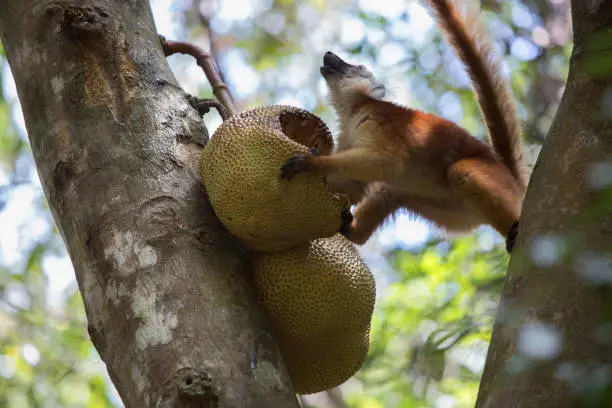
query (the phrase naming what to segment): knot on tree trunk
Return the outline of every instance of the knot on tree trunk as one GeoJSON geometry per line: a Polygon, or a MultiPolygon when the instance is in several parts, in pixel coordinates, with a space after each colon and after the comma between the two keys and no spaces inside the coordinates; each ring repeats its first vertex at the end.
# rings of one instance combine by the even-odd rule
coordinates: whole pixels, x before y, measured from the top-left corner
{"type": "Polygon", "coordinates": [[[105,28],[109,21],[110,15],[106,10],[98,6],[77,6],[64,1],[54,1],[49,4],[47,8],[47,12],[50,17],[59,17],[62,30],[67,32],[76,34],[78,33],[99,34],[103,33],[105,28]]]}
{"type": "Polygon", "coordinates": [[[192,368],[183,368],[176,372],[174,376],[169,380],[166,386],[162,397],[157,406],[161,408],[182,407],[215,408],[219,407],[219,387],[214,381],[210,373],[205,370],[192,368]]]}

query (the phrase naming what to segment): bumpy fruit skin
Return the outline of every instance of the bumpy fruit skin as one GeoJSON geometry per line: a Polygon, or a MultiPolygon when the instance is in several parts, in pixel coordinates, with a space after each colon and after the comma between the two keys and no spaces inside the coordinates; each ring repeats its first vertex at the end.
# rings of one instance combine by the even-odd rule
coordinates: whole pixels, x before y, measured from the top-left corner
{"type": "Polygon", "coordinates": [[[312,239],[331,236],[337,232],[341,225],[341,211],[349,206],[347,196],[329,193],[323,176],[304,173],[289,181],[280,178],[280,167],[290,156],[301,153],[310,154],[312,148],[317,148],[322,155],[332,153],[333,139],[325,123],[314,114],[295,107],[276,105],[247,110],[232,117],[220,125],[201,154],[200,169],[202,180],[216,215],[228,230],[250,249],[258,251],[277,251],[303,244],[312,239]]]}
{"type": "Polygon", "coordinates": [[[287,251],[269,254],[253,254],[253,261],[257,291],[285,365],[297,394],[307,394],[322,391],[339,385],[352,376],[362,365],[367,355],[369,343],[369,332],[375,299],[375,282],[372,274],[352,243],[338,233],[330,238],[314,240],[308,244],[287,251]]]}

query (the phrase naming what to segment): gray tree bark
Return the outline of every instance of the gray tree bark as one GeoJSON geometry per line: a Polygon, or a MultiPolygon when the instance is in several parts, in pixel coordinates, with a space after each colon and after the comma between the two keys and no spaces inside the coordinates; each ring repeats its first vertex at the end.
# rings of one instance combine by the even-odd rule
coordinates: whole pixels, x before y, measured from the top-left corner
{"type": "Polygon", "coordinates": [[[573,0],[572,5],[574,44],[567,84],[560,106],[534,171],[521,218],[517,243],[510,261],[508,273],[478,395],[477,407],[514,408],[519,407],[558,408],[582,406],[611,406],[612,354],[610,302],[612,235],[612,118],[612,36],[612,0],[573,0]]]}
{"type": "Polygon", "coordinates": [[[104,361],[111,378],[127,407],[295,407],[299,405],[259,308],[250,279],[244,252],[221,227],[206,199],[198,174],[199,146],[193,140],[207,136],[201,120],[177,84],[163,56],[147,0],[72,0],[52,1],[30,0],[0,0],[0,37],[15,78],[34,157],[47,199],[72,260],[88,318],[90,338],[104,361]]]}

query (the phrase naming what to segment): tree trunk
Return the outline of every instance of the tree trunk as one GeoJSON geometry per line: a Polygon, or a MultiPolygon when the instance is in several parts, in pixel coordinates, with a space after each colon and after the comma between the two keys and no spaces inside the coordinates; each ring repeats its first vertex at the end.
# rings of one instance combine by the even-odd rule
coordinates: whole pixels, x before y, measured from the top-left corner
{"type": "Polygon", "coordinates": [[[108,369],[111,378],[127,407],[295,407],[299,406],[274,343],[269,335],[252,286],[244,253],[217,221],[200,185],[198,166],[200,147],[193,140],[206,136],[206,129],[169,70],[157,36],[147,0],[73,0],[51,1],[29,0],[0,0],[0,34],[16,83],[37,168],[48,201],[75,268],[88,319],[90,337],[108,369]]]}
{"type": "Polygon", "coordinates": [[[612,1],[573,0],[572,5],[574,44],[567,84],[558,112],[536,166],[525,202],[516,246],[512,255],[501,303],[493,333],[476,406],[502,408],[528,407],[551,408],[575,407],[580,402],[593,407],[612,406],[610,383],[612,379],[612,336],[610,310],[612,271],[610,254],[612,249],[612,96],[611,38],[612,20],[612,1]]]}

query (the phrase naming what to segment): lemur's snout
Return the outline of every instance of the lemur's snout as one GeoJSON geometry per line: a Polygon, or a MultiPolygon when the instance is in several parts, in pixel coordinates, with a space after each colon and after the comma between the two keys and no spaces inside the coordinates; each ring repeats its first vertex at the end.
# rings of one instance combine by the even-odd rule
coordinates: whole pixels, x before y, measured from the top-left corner
{"type": "Polygon", "coordinates": [[[321,75],[329,75],[337,73],[338,74],[342,74],[346,73],[349,68],[353,67],[352,65],[346,62],[339,57],[335,54],[330,51],[327,51],[324,56],[323,61],[323,65],[320,69],[321,75]]]}

